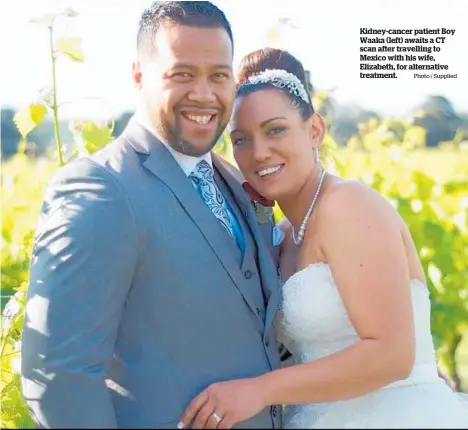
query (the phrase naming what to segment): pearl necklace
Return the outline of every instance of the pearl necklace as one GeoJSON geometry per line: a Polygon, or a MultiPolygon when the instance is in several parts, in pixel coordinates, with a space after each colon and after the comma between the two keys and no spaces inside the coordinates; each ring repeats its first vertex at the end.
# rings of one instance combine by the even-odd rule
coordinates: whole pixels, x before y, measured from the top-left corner
{"type": "Polygon", "coordinates": [[[321,189],[322,185],[326,172],[327,171],[323,170],[320,179],[318,186],[311,204],[306,214],[300,227],[297,240],[295,236],[294,226],[292,230],[292,235],[294,243],[298,246],[302,243],[305,234],[305,230],[309,219],[321,189]]]}

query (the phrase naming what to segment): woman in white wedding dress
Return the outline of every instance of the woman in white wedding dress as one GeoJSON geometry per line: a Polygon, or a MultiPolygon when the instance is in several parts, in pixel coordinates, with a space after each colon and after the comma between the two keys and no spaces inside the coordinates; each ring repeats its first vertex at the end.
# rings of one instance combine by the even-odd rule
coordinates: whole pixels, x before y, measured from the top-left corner
{"type": "Polygon", "coordinates": [[[283,421],[285,428],[468,428],[468,403],[439,377],[430,326],[430,303],[423,270],[409,230],[400,216],[387,200],[371,188],[356,181],[347,181],[326,172],[320,164],[318,153],[325,131],[324,121],[313,109],[306,85],[304,70],[300,62],[287,52],[271,49],[253,52],[243,60],[239,74],[239,84],[231,125],[231,138],[237,163],[249,184],[266,199],[276,200],[286,216],[281,225],[286,235],[281,245],[280,268],[284,282],[281,303],[276,320],[276,328],[279,339],[293,355],[296,364],[258,377],[213,384],[193,400],[185,417],[205,414],[218,417],[207,421],[207,428],[229,428],[271,405],[286,405],[283,421]]]}

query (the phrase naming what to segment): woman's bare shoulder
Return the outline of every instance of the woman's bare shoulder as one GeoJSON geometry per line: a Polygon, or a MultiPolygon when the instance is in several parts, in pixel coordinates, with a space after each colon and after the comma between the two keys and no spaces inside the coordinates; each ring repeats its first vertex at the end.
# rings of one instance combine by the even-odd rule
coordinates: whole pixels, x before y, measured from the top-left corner
{"type": "Polygon", "coordinates": [[[357,180],[344,180],[340,179],[332,182],[323,196],[320,211],[324,214],[323,218],[328,222],[335,220],[342,220],[347,217],[363,216],[367,217],[371,215],[388,217],[396,221],[401,219],[397,211],[392,205],[389,200],[376,190],[370,186],[357,180]]]}

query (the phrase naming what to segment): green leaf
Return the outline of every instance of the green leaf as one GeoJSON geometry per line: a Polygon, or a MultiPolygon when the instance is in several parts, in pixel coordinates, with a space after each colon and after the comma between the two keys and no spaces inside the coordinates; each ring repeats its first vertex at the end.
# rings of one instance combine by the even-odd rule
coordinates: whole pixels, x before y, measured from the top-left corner
{"type": "Polygon", "coordinates": [[[47,112],[47,108],[41,104],[32,104],[25,108],[19,110],[15,115],[13,119],[16,127],[24,139],[36,126],[40,124],[47,112]]]}
{"type": "Polygon", "coordinates": [[[30,416],[29,411],[21,392],[21,383],[19,374],[15,374],[11,383],[12,384],[2,390],[2,395],[1,428],[20,428],[24,429],[29,428],[35,428],[34,423],[30,416]]]}
{"type": "Polygon", "coordinates": [[[84,62],[84,55],[81,49],[81,39],[77,37],[71,38],[62,38],[57,41],[57,47],[60,51],[71,59],[78,62],[84,62]]]}
{"type": "Polygon", "coordinates": [[[111,133],[111,129],[107,125],[101,126],[101,127],[92,122],[87,122],[82,125],[81,134],[84,141],[85,149],[91,154],[105,146],[108,143],[114,139],[111,133]]]}
{"type": "Polygon", "coordinates": [[[427,131],[423,127],[415,125],[411,125],[413,126],[408,127],[404,133],[404,142],[407,148],[423,148],[426,143],[426,139],[427,131]]]}
{"type": "Polygon", "coordinates": [[[435,180],[423,173],[415,170],[412,174],[412,182],[416,184],[417,188],[417,195],[420,200],[425,201],[432,197],[433,188],[435,184],[435,180]]]}

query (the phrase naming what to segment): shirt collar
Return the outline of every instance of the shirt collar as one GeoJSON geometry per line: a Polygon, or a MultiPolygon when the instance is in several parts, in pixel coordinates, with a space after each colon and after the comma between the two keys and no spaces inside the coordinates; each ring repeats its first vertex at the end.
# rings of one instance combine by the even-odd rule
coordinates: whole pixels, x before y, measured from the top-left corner
{"type": "Polygon", "coordinates": [[[142,115],[137,115],[136,117],[139,123],[144,127],[151,133],[160,141],[161,141],[171,154],[184,172],[187,177],[192,173],[198,163],[203,160],[207,161],[212,168],[212,162],[211,151],[199,157],[190,156],[179,152],[172,148],[154,129],[146,118],[142,115]]]}

